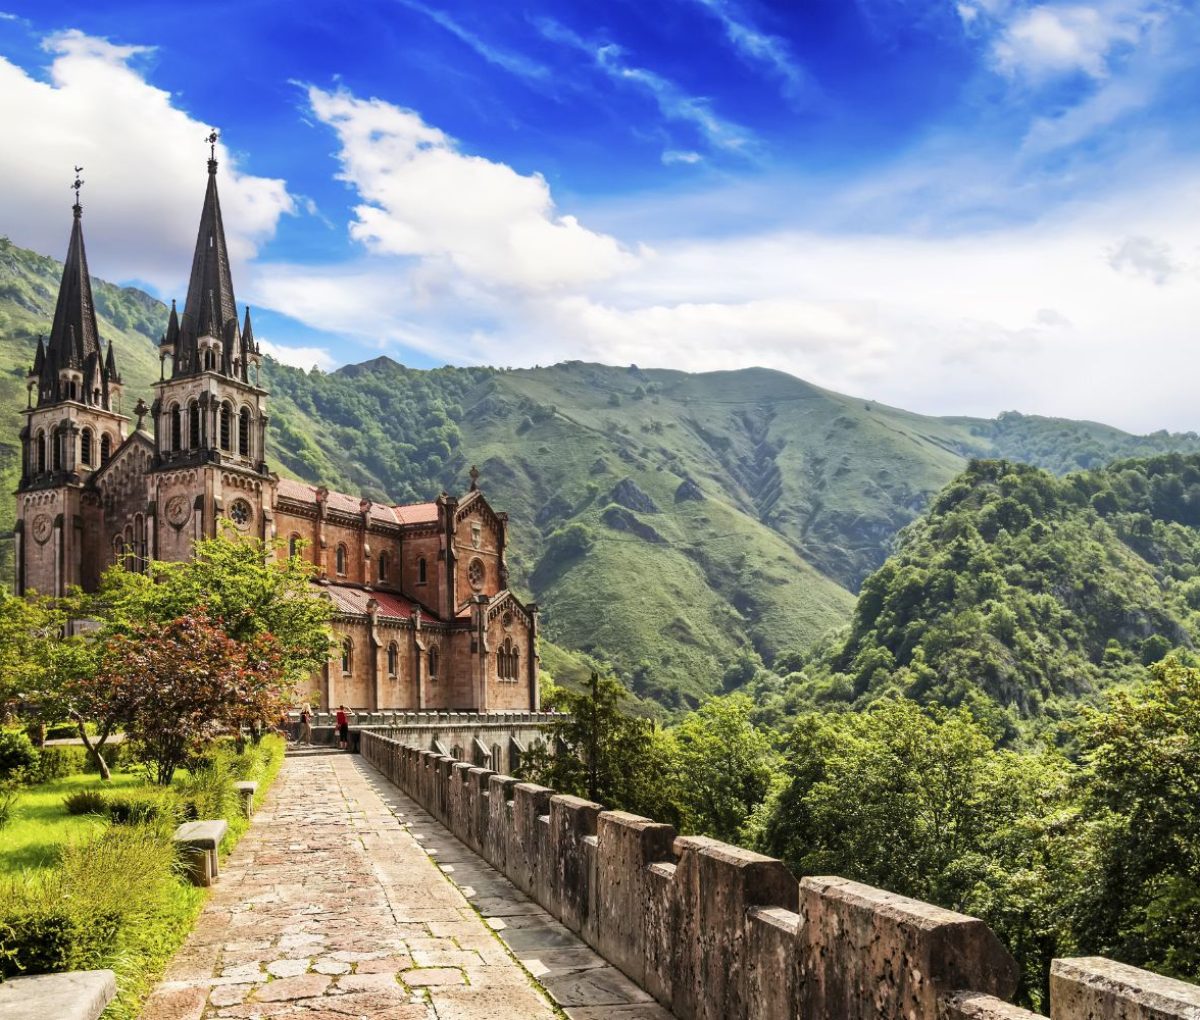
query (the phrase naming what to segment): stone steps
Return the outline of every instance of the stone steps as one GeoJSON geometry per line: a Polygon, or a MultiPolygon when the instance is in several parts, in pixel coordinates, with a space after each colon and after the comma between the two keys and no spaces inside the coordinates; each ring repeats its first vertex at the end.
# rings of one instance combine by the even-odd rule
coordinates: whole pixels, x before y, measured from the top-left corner
{"type": "Polygon", "coordinates": [[[304,758],[308,757],[349,754],[351,752],[332,746],[312,745],[314,746],[288,747],[285,752],[285,758],[304,758]]]}

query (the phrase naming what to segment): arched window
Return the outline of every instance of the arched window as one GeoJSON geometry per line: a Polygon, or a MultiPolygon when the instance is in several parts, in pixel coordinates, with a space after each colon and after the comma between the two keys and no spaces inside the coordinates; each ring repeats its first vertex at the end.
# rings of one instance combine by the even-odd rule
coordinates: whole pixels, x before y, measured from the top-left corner
{"type": "Polygon", "coordinates": [[[427,566],[425,557],[418,560],[418,576],[417,583],[424,584],[427,582],[427,566]]]}
{"type": "Polygon", "coordinates": [[[133,528],[132,524],[127,524],[124,530],[123,547],[124,553],[123,566],[126,571],[133,572],[135,568],[135,553],[133,535],[133,528]]]}
{"type": "Polygon", "coordinates": [[[105,465],[109,461],[111,454],[111,436],[105,433],[101,438],[100,447],[100,460],[101,466],[105,465]]]}
{"type": "Polygon", "coordinates": [[[174,404],[171,408],[170,413],[170,450],[176,452],[180,450],[182,445],[182,430],[181,411],[178,404],[174,404]]]}
{"type": "Polygon", "coordinates": [[[289,536],[288,545],[288,554],[290,558],[294,558],[300,555],[301,541],[301,535],[294,533],[289,536]]]}
{"type": "Polygon", "coordinates": [[[250,450],[251,413],[249,407],[243,407],[240,412],[239,416],[238,431],[238,452],[243,456],[250,456],[250,450]]]}
{"type": "Polygon", "coordinates": [[[343,640],[341,655],[341,669],[342,673],[348,675],[352,672],[353,648],[351,640],[347,638],[343,640]]]}
{"type": "Polygon", "coordinates": [[[230,450],[231,434],[231,411],[229,403],[226,403],[221,405],[220,414],[219,429],[220,445],[221,449],[226,451],[230,450]]]}
{"type": "Polygon", "coordinates": [[[388,553],[385,551],[380,553],[378,560],[378,580],[385,583],[388,579],[389,559],[388,553]]]}
{"type": "Polygon", "coordinates": [[[393,677],[397,675],[398,669],[398,650],[397,646],[394,642],[389,644],[387,651],[387,669],[388,675],[393,677]]]}
{"type": "Polygon", "coordinates": [[[76,392],[76,384],[74,380],[70,380],[67,385],[67,399],[73,401],[77,399],[76,392]]]}
{"type": "Polygon", "coordinates": [[[93,456],[94,434],[92,428],[84,428],[81,433],[80,460],[82,466],[89,467],[93,466],[93,456]]]}
{"type": "Polygon", "coordinates": [[[215,357],[214,352],[210,349],[206,349],[204,356],[204,361],[205,369],[210,371],[215,369],[215,357]]]}
{"type": "Polygon", "coordinates": [[[201,444],[201,419],[199,406],[195,401],[189,402],[189,445],[191,449],[198,449],[201,444]]]}
{"type": "Polygon", "coordinates": [[[46,448],[46,437],[44,431],[39,431],[36,440],[36,469],[38,473],[44,473],[46,470],[47,453],[46,448]]]}
{"type": "Polygon", "coordinates": [[[145,539],[144,518],[142,514],[137,514],[134,519],[133,546],[134,570],[139,573],[144,572],[146,564],[146,546],[145,539]]]}
{"type": "Polygon", "coordinates": [[[346,575],[347,551],[345,544],[340,544],[336,547],[335,556],[335,570],[338,575],[346,575]]]}
{"type": "Polygon", "coordinates": [[[506,638],[497,652],[497,677],[502,680],[517,680],[519,671],[519,652],[511,638],[506,638]]]}
{"type": "Polygon", "coordinates": [[[122,564],[124,557],[124,543],[121,535],[118,534],[113,540],[113,548],[114,564],[122,564]]]}
{"type": "Polygon", "coordinates": [[[56,429],[53,434],[53,470],[57,471],[62,470],[63,462],[64,433],[56,429]]]}
{"type": "Polygon", "coordinates": [[[437,648],[430,648],[428,652],[428,675],[431,680],[437,679],[438,675],[439,656],[437,648]]]}

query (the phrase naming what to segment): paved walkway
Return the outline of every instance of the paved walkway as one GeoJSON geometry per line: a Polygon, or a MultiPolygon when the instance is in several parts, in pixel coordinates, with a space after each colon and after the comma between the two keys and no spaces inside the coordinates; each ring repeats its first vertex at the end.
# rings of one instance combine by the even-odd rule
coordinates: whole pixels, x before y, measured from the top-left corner
{"type": "Polygon", "coordinates": [[[666,1020],[670,1015],[523,895],[356,755],[287,758],[276,783],[249,830],[227,862],[196,927],[147,1002],[141,1020],[214,1020],[218,1018],[301,1020],[483,1020],[495,1017],[541,1020],[565,1015],[575,1020],[666,1020]],[[563,1012],[547,1003],[547,990],[563,1012]]]}

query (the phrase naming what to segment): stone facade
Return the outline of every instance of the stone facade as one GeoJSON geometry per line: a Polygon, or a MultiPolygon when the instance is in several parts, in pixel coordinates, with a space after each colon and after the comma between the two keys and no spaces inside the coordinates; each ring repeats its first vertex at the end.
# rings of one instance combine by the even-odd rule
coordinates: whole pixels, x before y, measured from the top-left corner
{"type": "Polygon", "coordinates": [[[342,704],[361,710],[537,711],[537,609],[507,589],[507,516],[490,508],[473,469],[468,492],[414,505],[391,506],[278,477],[267,466],[268,393],[260,384],[261,357],[247,310],[239,323],[217,189],[217,162],[210,158],[206,190],[184,311],[173,306],[159,347],[163,370],[150,405],[137,401],[135,422],[121,412],[121,381],[111,343],[105,353],[96,325],[78,201],[53,326],[30,371],[16,527],[17,591],[60,595],[71,585],[92,591],[112,563],[143,571],[150,560],[179,561],[191,556],[195,541],[218,534],[225,525],[267,542],[278,540],[278,556],[300,556],[315,566],[314,595],[333,601],[335,639],[329,662],[298,697],[325,708],[342,704]]]}

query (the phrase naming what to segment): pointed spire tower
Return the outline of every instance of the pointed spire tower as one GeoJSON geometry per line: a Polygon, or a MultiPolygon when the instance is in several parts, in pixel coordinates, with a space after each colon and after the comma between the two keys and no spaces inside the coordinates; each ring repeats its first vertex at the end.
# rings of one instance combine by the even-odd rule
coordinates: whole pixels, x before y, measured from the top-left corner
{"type": "MultiPolygon", "coordinates": [[[[77,175],[82,168],[78,168],[73,188],[76,192],[71,233],[49,338],[44,346],[40,340],[34,364],[29,374],[29,386],[37,390],[36,406],[41,407],[70,400],[111,411],[102,346],[97,323],[82,228],[82,207],[78,197],[83,181],[77,175]]],[[[110,344],[109,357],[113,357],[110,344]]]]}
{"type": "Polygon", "coordinates": [[[39,340],[27,381],[30,393],[22,439],[22,473],[18,488],[15,556],[18,593],[35,590],[48,594],[64,594],[72,584],[94,591],[102,565],[94,555],[99,503],[94,497],[93,481],[124,444],[127,419],[119,412],[120,376],[112,343],[106,349],[99,334],[82,228],[80,167],[76,167],[72,228],[49,336],[39,340]]]}
{"type": "Polygon", "coordinates": [[[229,258],[217,185],[218,162],[215,155],[216,130],[207,139],[211,145],[207,184],[196,241],[183,314],[177,318],[173,302],[171,319],[162,346],[165,355],[169,349],[173,357],[172,377],[189,376],[211,371],[246,382],[250,381],[248,369],[254,354],[253,343],[247,344],[239,326],[229,258]]]}
{"type": "Polygon", "coordinates": [[[242,530],[252,528],[263,538],[274,480],[266,465],[266,391],[258,386],[259,351],[254,341],[247,308],[243,326],[239,321],[218,189],[215,129],[205,140],[210,146],[207,180],[186,295],[181,313],[174,304],[159,346],[165,377],[155,384],[156,396],[151,409],[154,426],[155,457],[151,473],[164,488],[159,504],[191,524],[160,530],[160,555],[168,559],[185,557],[196,534],[215,535],[224,516],[242,530]],[[205,495],[182,510],[171,487],[184,467],[205,477],[199,488],[205,495]]]}

